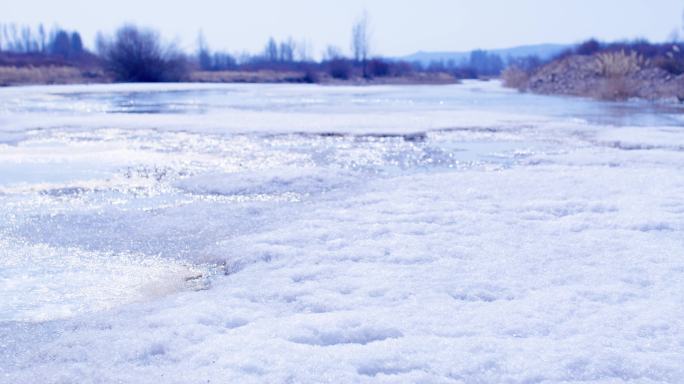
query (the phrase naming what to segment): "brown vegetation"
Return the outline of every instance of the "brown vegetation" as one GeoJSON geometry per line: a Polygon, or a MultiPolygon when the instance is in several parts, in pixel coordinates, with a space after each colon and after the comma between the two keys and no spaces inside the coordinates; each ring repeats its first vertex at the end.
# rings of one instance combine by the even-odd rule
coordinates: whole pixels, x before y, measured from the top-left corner
{"type": "Polygon", "coordinates": [[[627,53],[624,50],[616,52],[606,52],[598,53],[595,57],[596,72],[605,77],[624,77],[633,75],[645,68],[649,67],[649,62],[642,56],[634,51],[627,53]]]}
{"type": "Polygon", "coordinates": [[[631,98],[684,100],[684,58],[681,54],[681,46],[676,44],[664,45],[653,45],[642,42],[630,44],[622,43],[603,47],[597,41],[589,41],[579,46],[574,52],[566,53],[547,64],[529,71],[525,71],[518,68],[509,68],[502,76],[505,85],[525,91],[547,94],[557,94],[592,97],[609,100],[622,100],[631,98]]]}
{"type": "Polygon", "coordinates": [[[109,77],[102,71],[83,70],[75,67],[65,66],[43,66],[39,67],[25,66],[21,67],[11,66],[0,66],[0,86],[23,85],[54,84],[68,84],[101,83],[111,81],[109,77]]]}
{"type": "Polygon", "coordinates": [[[194,82],[229,83],[309,83],[332,84],[351,84],[355,85],[370,84],[448,84],[457,83],[458,79],[447,73],[434,73],[416,72],[399,76],[365,77],[360,73],[342,79],[331,75],[323,69],[294,71],[268,70],[258,70],[194,71],[189,74],[189,81],[194,82]]]}
{"type": "Polygon", "coordinates": [[[511,88],[523,90],[527,88],[527,85],[529,81],[530,75],[528,72],[518,67],[510,67],[502,72],[501,76],[504,86],[511,88]]]}
{"type": "Polygon", "coordinates": [[[294,82],[305,82],[306,72],[302,71],[289,71],[261,70],[243,71],[239,70],[207,71],[198,70],[194,71],[189,74],[189,81],[194,82],[229,83],[271,83],[294,82]]]}

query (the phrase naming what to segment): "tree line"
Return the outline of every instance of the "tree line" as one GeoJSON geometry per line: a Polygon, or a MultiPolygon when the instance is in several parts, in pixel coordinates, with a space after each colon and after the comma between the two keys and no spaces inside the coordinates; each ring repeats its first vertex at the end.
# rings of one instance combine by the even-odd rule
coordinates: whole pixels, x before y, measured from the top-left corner
{"type": "Polygon", "coordinates": [[[504,67],[503,61],[499,56],[482,51],[474,51],[467,63],[433,62],[428,65],[389,59],[372,54],[370,20],[365,13],[351,25],[350,56],[345,55],[339,47],[327,46],[320,60],[313,60],[309,45],[305,42],[287,38],[279,41],[272,37],[267,40],[262,51],[256,54],[244,53],[237,56],[228,52],[212,50],[201,31],[197,39],[197,51],[193,54],[186,53],[174,44],[165,42],[156,30],[128,24],[122,26],[113,35],[97,34],[94,53],[85,48],[80,33],[53,26],[49,31],[41,24],[36,28],[11,24],[0,24],[0,53],[57,57],[75,63],[82,61],[97,61],[120,81],[141,81],[148,82],[185,80],[191,70],[214,71],[239,70],[253,71],[260,70],[299,71],[307,73],[302,81],[316,81],[319,73],[326,73],[334,79],[371,78],[391,76],[405,76],[414,72],[447,72],[459,77],[497,76],[504,67]]]}
{"type": "Polygon", "coordinates": [[[29,26],[19,26],[15,24],[0,24],[0,52],[22,53],[45,54],[57,55],[67,58],[77,58],[85,52],[81,36],[77,31],[68,31],[58,27],[53,27],[49,32],[41,23],[36,29],[29,26]]]}
{"type": "MultiPolygon", "coordinates": [[[[468,58],[460,61],[448,60],[433,61],[425,65],[418,63],[384,58],[373,53],[370,22],[368,15],[364,13],[352,24],[348,57],[339,47],[327,46],[320,60],[313,60],[309,46],[306,42],[287,38],[279,41],[272,37],[267,40],[262,51],[256,54],[245,53],[237,55],[228,52],[212,50],[201,31],[198,36],[196,52],[188,54],[172,43],[165,42],[156,30],[129,24],[124,25],[111,35],[97,34],[94,53],[86,49],[78,32],[55,27],[48,31],[42,24],[35,28],[13,24],[0,24],[0,54],[28,55],[56,57],[76,63],[83,62],[95,62],[104,68],[119,81],[136,81],[149,82],[186,80],[191,71],[228,71],[233,70],[256,71],[262,70],[293,71],[304,73],[300,81],[316,82],[321,74],[326,74],[334,79],[345,80],[355,78],[368,79],[391,76],[400,77],[417,73],[447,73],[456,78],[498,77],[506,67],[514,67],[531,72],[546,62],[534,56],[519,58],[503,58],[499,55],[482,50],[472,51],[468,58]]],[[[666,45],[658,46],[644,41],[629,43],[615,43],[611,45],[590,40],[563,54],[582,54],[601,49],[622,49],[637,50],[647,57],[668,57],[661,52],[667,49],[666,45]]],[[[678,60],[663,60],[663,66],[680,65],[678,60]]],[[[680,70],[674,67],[673,72],[680,70]]]]}
{"type": "Polygon", "coordinates": [[[364,13],[352,24],[348,57],[340,47],[327,46],[320,60],[314,60],[308,43],[290,38],[278,40],[272,37],[267,40],[262,51],[255,54],[244,53],[237,55],[228,52],[212,50],[203,34],[198,33],[196,53],[187,54],[174,44],[165,42],[157,31],[129,24],[121,26],[113,35],[97,34],[94,53],[85,49],[80,33],[55,26],[48,31],[42,24],[35,28],[13,24],[0,24],[0,53],[56,57],[74,63],[95,61],[120,81],[178,81],[186,79],[192,70],[211,71],[242,70],[248,71],[269,70],[302,72],[306,74],[301,81],[316,81],[320,74],[326,74],[334,79],[345,80],[353,78],[367,79],[391,76],[405,76],[415,72],[445,72],[461,77],[497,76],[503,68],[503,60],[498,56],[482,51],[473,52],[468,63],[436,62],[425,65],[384,58],[373,54],[370,22],[368,14],[364,13]]]}

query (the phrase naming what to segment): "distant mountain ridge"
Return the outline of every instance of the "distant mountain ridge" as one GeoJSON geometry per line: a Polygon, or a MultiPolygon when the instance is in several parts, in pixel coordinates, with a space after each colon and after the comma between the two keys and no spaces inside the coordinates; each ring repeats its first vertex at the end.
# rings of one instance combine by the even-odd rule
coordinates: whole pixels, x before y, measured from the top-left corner
{"type": "MultiPolygon", "coordinates": [[[[526,57],[532,55],[538,56],[542,59],[547,59],[552,57],[573,46],[570,44],[537,44],[535,45],[526,45],[508,48],[485,50],[486,52],[500,55],[502,59],[526,57]]],[[[426,52],[420,51],[409,55],[401,57],[399,59],[412,62],[419,62],[424,65],[434,61],[445,61],[453,60],[456,64],[468,60],[472,51],[440,52],[426,52]]]]}

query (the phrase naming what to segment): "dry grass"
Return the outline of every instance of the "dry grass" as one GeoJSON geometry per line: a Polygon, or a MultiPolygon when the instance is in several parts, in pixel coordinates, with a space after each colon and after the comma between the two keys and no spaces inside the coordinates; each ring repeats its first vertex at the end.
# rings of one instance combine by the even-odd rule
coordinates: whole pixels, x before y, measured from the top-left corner
{"type": "Polygon", "coordinates": [[[638,96],[637,87],[629,81],[628,77],[622,76],[612,76],[614,77],[604,78],[597,90],[597,98],[605,100],[625,100],[636,97],[638,96]]]}
{"type": "Polygon", "coordinates": [[[679,65],[684,66],[675,55],[678,51],[678,46],[669,47],[666,55],[658,56],[663,47],[635,45],[636,46],[617,49],[609,49],[590,55],[566,55],[547,63],[534,71],[527,80],[522,72],[508,70],[502,76],[505,84],[518,89],[523,88],[536,93],[570,95],[592,97],[607,100],[622,100],[636,98],[651,100],[663,99],[684,102],[684,74],[680,74],[679,65]]]}
{"type": "Polygon", "coordinates": [[[638,84],[630,80],[634,75],[646,68],[650,65],[649,61],[639,54],[635,52],[626,53],[623,51],[606,52],[596,55],[596,62],[597,72],[603,77],[600,87],[596,90],[599,98],[607,100],[624,100],[638,96],[638,84]]]}
{"type": "Polygon", "coordinates": [[[4,66],[0,66],[0,86],[21,85],[46,84],[69,84],[82,83],[105,82],[109,80],[101,71],[83,71],[77,68],[66,66],[24,67],[4,66]]]}
{"type": "Polygon", "coordinates": [[[510,67],[502,72],[501,77],[503,81],[504,86],[522,91],[527,90],[530,77],[530,74],[523,70],[516,67],[510,67]]]}
{"type": "Polygon", "coordinates": [[[195,71],[190,74],[189,80],[193,82],[204,82],[227,83],[241,82],[250,83],[265,83],[292,82],[303,81],[306,72],[286,71],[260,70],[258,71],[195,71]]]}
{"type": "Polygon", "coordinates": [[[618,52],[608,52],[597,54],[595,63],[597,73],[605,77],[619,77],[631,75],[636,73],[649,65],[648,61],[642,56],[635,52],[625,53],[623,50],[618,52]]]}
{"type": "MultiPolygon", "coordinates": [[[[256,71],[196,71],[191,73],[189,77],[189,81],[198,82],[233,83],[283,83],[281,82],[293,83],[310,82],[309,78],[313,75],[308,74],[304,71],[287,71],[260,70],[256,71]]],[[[379,77],[371,79],[365,79],[361,77],[353,77],[343,80],[334,78],[324,72],[317,72],[313,74],[315,82],[323,84],[334,85],[338,84],[342,85],[393,84],[450,84],[458,82],[452,75],[445,73],[415,73],[403,76],[393,76],[379,77]]]]}
{"type": "Polygon", "coordinates": [[[355,76],[348,79],[337,79],[327,74],[320,75],[319,83],[325,85],[352,85],[356,86],[371,85],[435,85],[456,84],[461,82],[451,74],[442,72],[426,73],[415,72],[411,74],[400,76],[388,76],[369,78],[364,78],[361,76],[355,76]]]}

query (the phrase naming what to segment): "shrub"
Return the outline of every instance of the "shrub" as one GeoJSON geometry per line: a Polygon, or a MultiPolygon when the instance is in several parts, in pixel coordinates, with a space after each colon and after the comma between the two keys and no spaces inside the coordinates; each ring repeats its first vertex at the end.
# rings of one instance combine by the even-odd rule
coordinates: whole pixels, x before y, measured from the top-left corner
{"type": "Polygon", "coordinates": [[[108,70],[112,72],[117,81],[146,82],[160,82],[179,81],[185,79],[188,73],[186,57],[174,46],[162,44],[157,33],[148,29],[142,29],[132,25],[127,25],[120,28],[116,33],[114,39],[103,43],[102,54],[108,70]]]}
{"type": "Polygon", "coordinates": [[[604,80],[598,90],[598,98],[606,100],[626,100],[630,98],[637,97],[637,87],[630,84],[627,78],[623,77],[611,77],[604,80]]]}
{"type": "Polygon", "coordinates": [[[477,79],[479,76],[477,70],[471,67],[467,66],[462,66],[464,67],[459,67],[455,68],[452,72],[453,76],[459,79],[477,79]]]}
{"type": "Polygon", "coordinates": [[[210,71],[218,71],[231,70],[237,68],[237,63],[235,59],[232,55],[226,53],[220,52],[211,53],[207,50],[200,50],[197,56],[197,62],[201,70],[210,71]]]}
{"type": "Polygon", "coordinates": [[[673,44],[669,50],[662,56],[655,58],[653,61],[654,66],[662,69],[673,75],[679,75],[684,73],[684,49],[679,45],[673,44]]]}
{"type": "Polygon", "coordinates": [[[318,83],[320,80],[319,73],[313,68],[307,68],[302,79],[303,82],[312,84],[314,83],[318,83]]]}
{"type": "Polygon", "coordinates": [[[522,91],[526,90],[530,75],[527,71],[515,66],[511,66],[513,67],[509,67],[503,71],[501,77],[503,81],[504,86],[522,91]]]}
{"type": "Polygon", "coordinates": [[[351,75],[352,71],[352,65],[350,61],[345,59],[339,58],[331,60],[327,63],[328,69],[330,76],[336,79],[345,80],[349,79],[351,75]]]}
{"type": "Polygon", "coordinates": [[[390,75],[390,64],[378,58],[374,58],[368,62],[368,72],[371,77],[384,77],[390,75]]]}
{"type": "Polygon", "coordinates": [[[600,42],[595,39],[590,39],[580,44],[575,50],[576,54],[589,56],[595,54],[601,50],[601,46],[600,42]]]}
{"type": "Polygon", "coordinates": [[[390,70],[391,74],[398,77],[409,75],[414,71],[414,67],[411,63],[403,61],[399,61],[395,62],[392,62],[390,70]]]}

